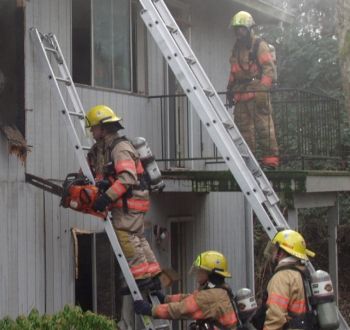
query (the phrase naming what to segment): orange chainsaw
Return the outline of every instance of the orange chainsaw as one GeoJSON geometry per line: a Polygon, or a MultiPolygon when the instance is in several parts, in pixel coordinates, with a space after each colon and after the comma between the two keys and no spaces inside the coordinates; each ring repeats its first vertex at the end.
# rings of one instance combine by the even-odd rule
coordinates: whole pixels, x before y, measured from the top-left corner
{"type": "Polygon", "coordinates": [[[96,200],[102,193],[97,186],[91,184],[88,178],[81,174],[75,173],[68,174],[62,186],[56,184],[48,180],[26,173],[26,182],[51,193],[61,197],[60,205],[65,208],[70,208],[76,211],[106,219],[108,213],[107,211],[101,212],[93,210],[93,205],[96,200]]]}

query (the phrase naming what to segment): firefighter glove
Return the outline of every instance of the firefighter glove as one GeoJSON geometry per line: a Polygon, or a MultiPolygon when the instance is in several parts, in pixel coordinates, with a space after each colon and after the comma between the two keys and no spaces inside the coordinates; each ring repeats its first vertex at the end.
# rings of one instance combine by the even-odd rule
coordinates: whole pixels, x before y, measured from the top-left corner
{"type": "Polygon", "coordinates": [[[138,300],[134,301],[134,309],[136,314],[140,314],[145,315],[152,316],[152,306],[147,301],[143,300],[138,300]]]}
{"type": "Polygon", "coordinates": [[[105,211],[106,207],[112,202],[111,198],[105,193],[103,194],[97,198],[92,207],[94,211],[98,211],[102,212],[105,211]]]}
{"type": "Polygon", "coordinates": [[[108,190],[111,185],[110,181],[106,179],[96,182],[96,185],[101,192],[106,192],[104,191],[108,190]]]}

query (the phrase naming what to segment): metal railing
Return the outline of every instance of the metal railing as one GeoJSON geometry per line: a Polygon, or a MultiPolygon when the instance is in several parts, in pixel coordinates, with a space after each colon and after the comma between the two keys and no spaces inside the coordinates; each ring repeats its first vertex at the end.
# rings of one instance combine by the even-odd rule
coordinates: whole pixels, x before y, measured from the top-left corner
{"type": "MultiPolygon", "coordinates": [[[[338,100],[322,95],[295,89],[272,89],[271,98],[276,135],[278,144],[282,169],[334,169],[340,166],[342,158],[341,141],[341,108],[338,100]]],[[[169,95],[151,96],[152,107],[160,112],[161,118],[162,153],[156,158],[166,164],[166,167],[178,167],[195,168],[214,163],[223,163],[222,159],[196,114],[193,110],[185,94],[176,95],[169,95]],[[203,165],[195,165],[198,161],[203,165]]],[[[226,97],[224,92],[220,94],[225,102],[226,97]]],[[[258,159],[259,152],[257,148],[256,153],[258,159]]]]}

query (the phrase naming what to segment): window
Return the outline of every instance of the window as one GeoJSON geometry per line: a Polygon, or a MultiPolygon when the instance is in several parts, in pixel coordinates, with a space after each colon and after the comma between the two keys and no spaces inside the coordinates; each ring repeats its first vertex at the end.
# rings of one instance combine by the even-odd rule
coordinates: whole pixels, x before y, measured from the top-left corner
{"type": "Polygon", "coordinates": [[[146,40],[145,28],[139,17],[139,7],[128,0],[73,0],[72,10],[73,76],[75,82],[88,85],[142,93],[145,94],[146,78],[145,62],[146,40]]]}
{"type": "Polygon", "coordinates": [[[0,127],[11,126],[17,128],[24,137],[25,133],[24,88],[24,19],[25,13],[23,3],[9,0],[2,0],[0,3],[0,31],[1,35],[0,42],[0,102],[1,106],[0,111],[0,127]]]}

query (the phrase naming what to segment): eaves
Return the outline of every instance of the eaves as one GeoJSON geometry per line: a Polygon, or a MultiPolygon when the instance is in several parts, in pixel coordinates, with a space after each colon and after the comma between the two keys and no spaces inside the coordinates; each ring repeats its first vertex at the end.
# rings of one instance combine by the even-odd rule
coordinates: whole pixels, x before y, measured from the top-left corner
{"type": "Polygon", "coordinates": [[[278,21],[287,23],[292,24],[295,18],[293,14],[266,1],[262,0],[233,0],[233,2],[243,6],[249,9],[262,14],[271,22],[278,22],[278,21]]]}

